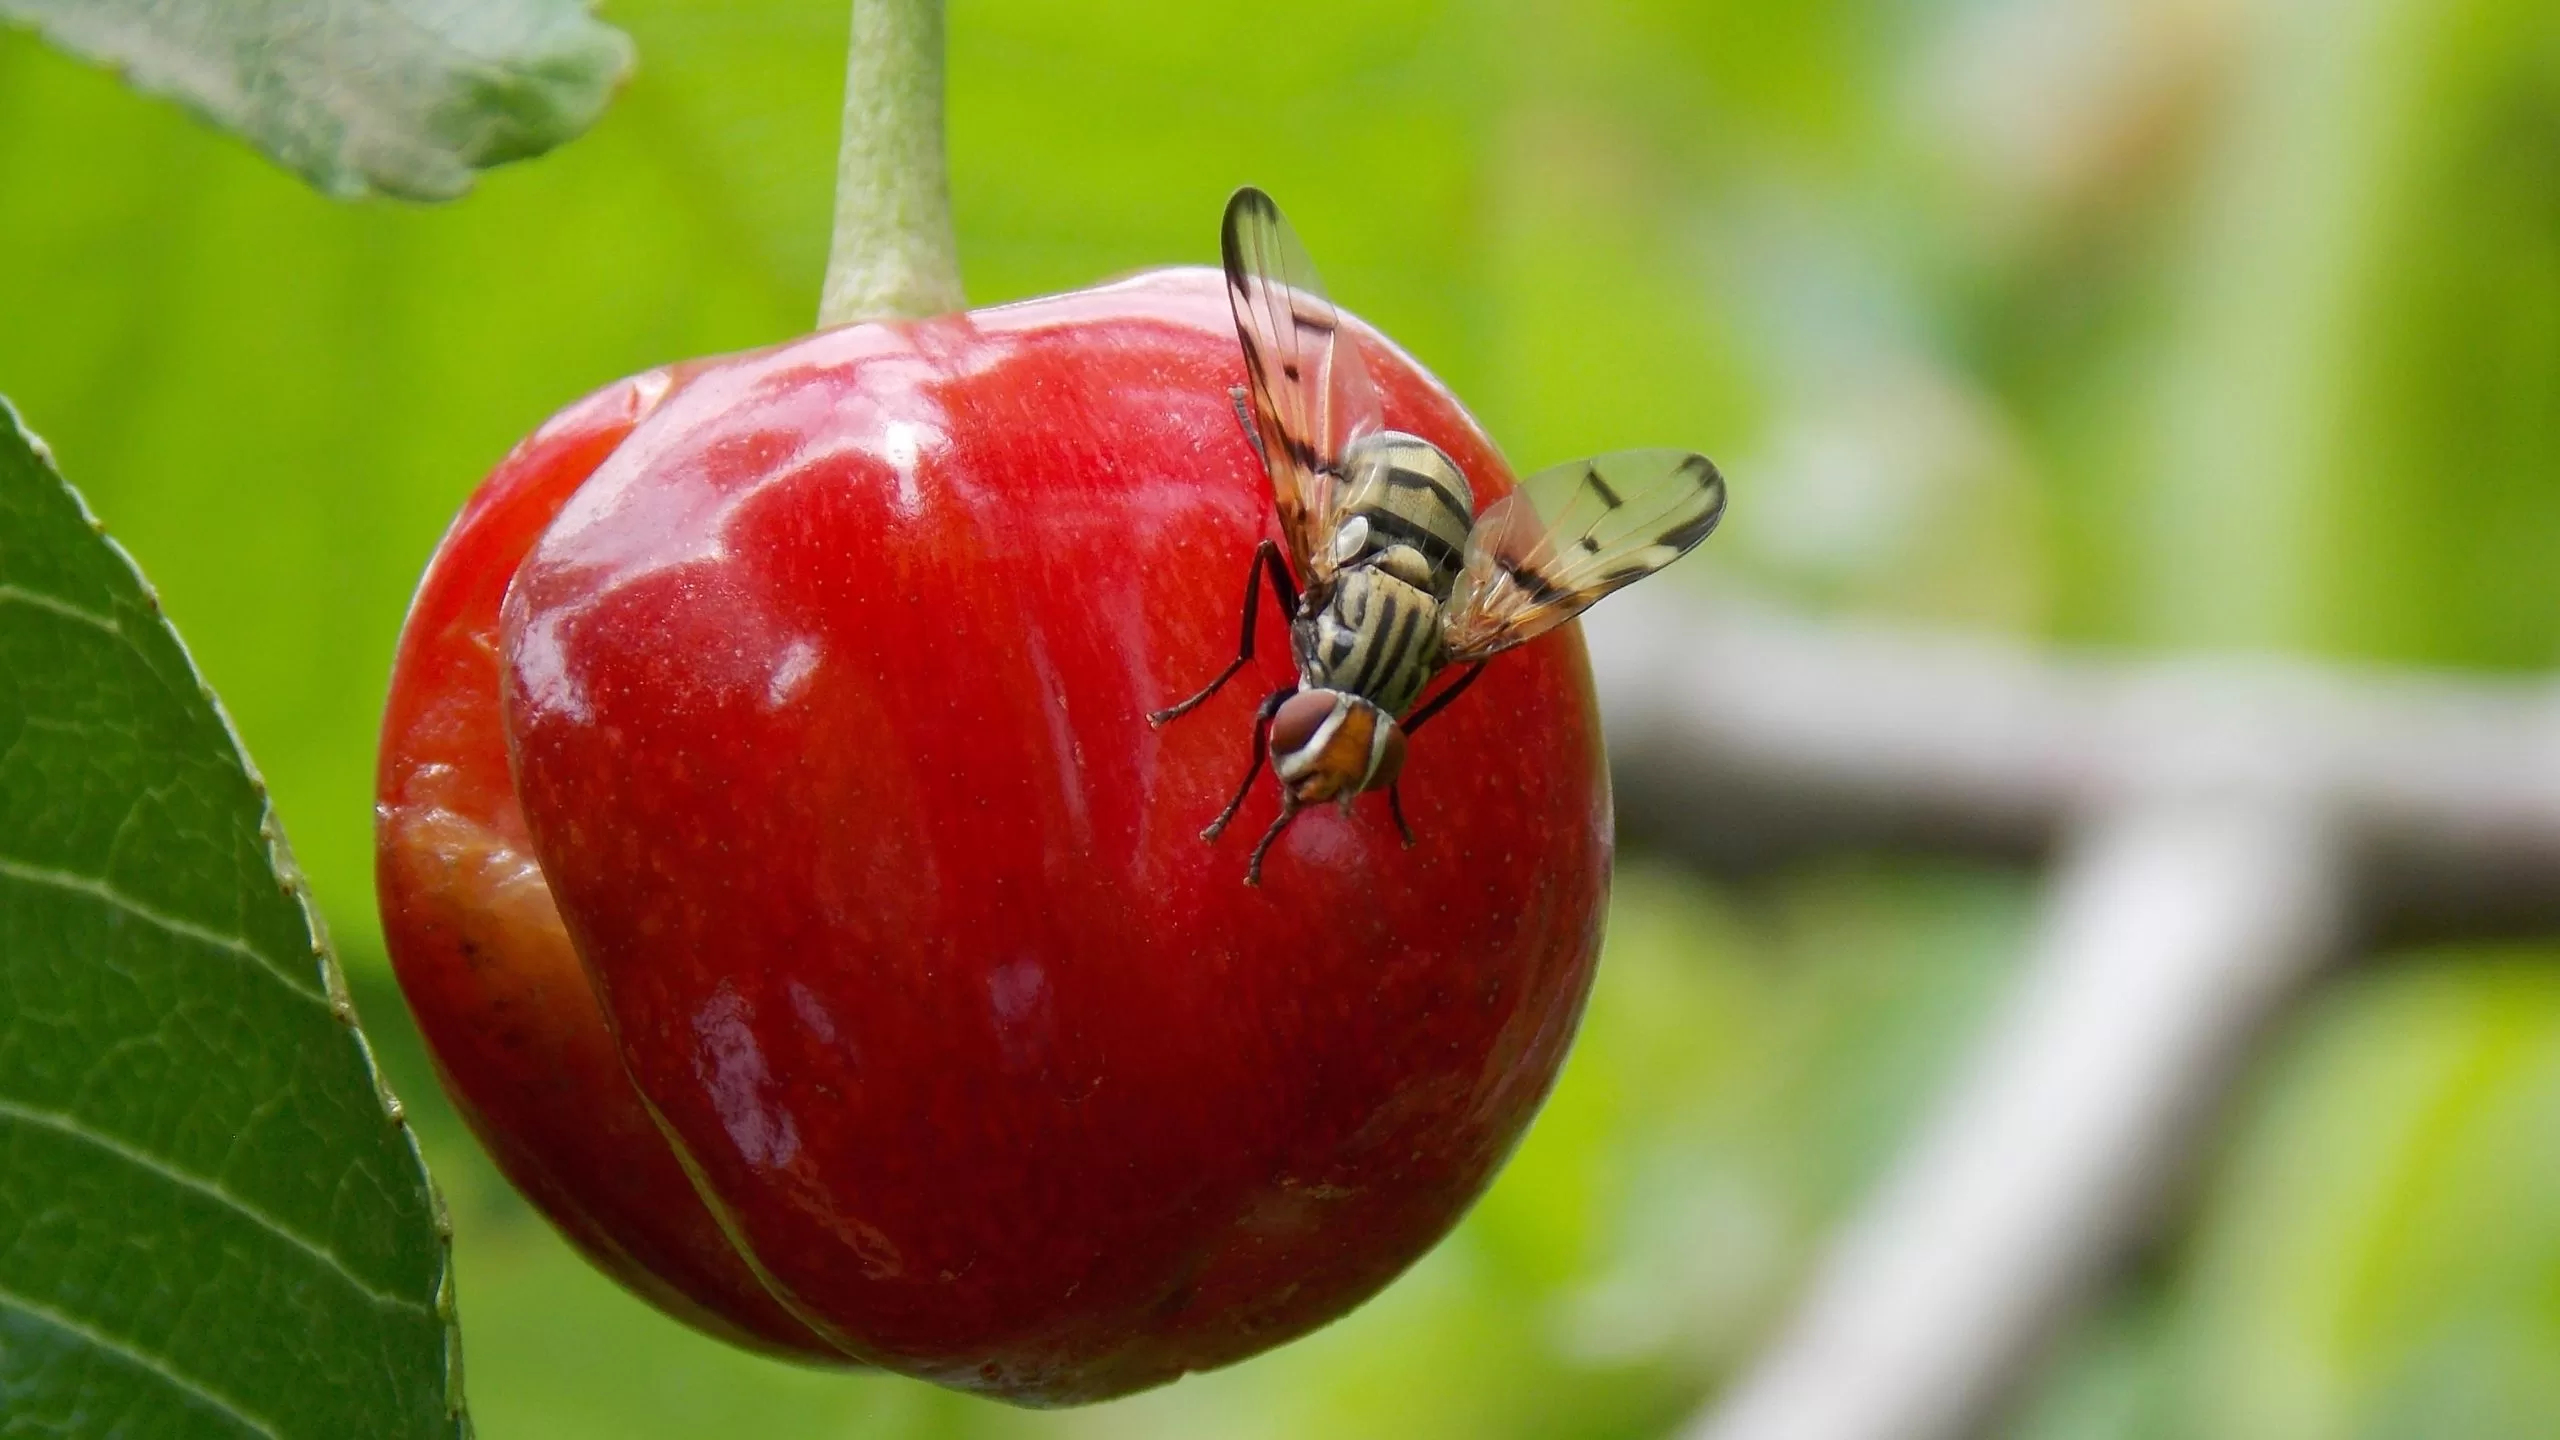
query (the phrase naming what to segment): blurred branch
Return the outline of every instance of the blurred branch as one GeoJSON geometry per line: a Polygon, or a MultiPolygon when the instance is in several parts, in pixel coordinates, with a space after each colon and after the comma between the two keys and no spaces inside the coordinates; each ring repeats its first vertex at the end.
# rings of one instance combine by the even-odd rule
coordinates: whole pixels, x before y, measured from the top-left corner
{"type": "Polygon", "coordinates": [[[2006,1005],[1932,1124],[1822,1264],[1807,1299],[1772,1346],[1693,1433],[1701,1440],[1950,1440],[1991,1422],[2014,1381],[2142,1229],[2265,1023],[2323,960],[2377,925],[2411,935],[2560,922],[2560,695],[2545,686],[2353,671],[2276,658],[2141,661],[2053,660],[2014,644],[1786,618],[1727,598],[1704,612],[1640,593],[1615,602],[1589,630],[1626,832],[1716,868],[1756,867],[1819,851],[1920,847],[2061,860],[2037,944],[2006,1005]]]}
{"type": "Polygon", "coordinates": [[[1931,1128],[1829,1257],[1793,1323],[1699,1434],[1712,1440],[1944,1440],[1975,1433],[2148,1218],[2163,1186],[2176,1177],[2193,1121],[2207,1114],[2270,1013],[2332,948],[2345,890],[2316,815],[2202,797],[2136,805],[2091,827],[2065,862],[2037,947],[2006,1007],[1931,1128]]]}
{"type": "Polygon", "coordinates": [[[1912,848],[2034,860],[2052,857],[2078,824],[2167,784],[2242,796],[2279,791],[2314,798],[2334,817],[2355,870],[2361,934],[2422,937],[2560,928],[2560,690],[2541,680],[2508,682],[2338,667],[2274,656],[2115,661],[2050,657],[2016,642],[1778,614],[1726,594],[1705,607],[1631,590],[1586,621],[1608,732],[1623,834],[1720,870],[1752,870],[1823,852],[1912,848]]]}

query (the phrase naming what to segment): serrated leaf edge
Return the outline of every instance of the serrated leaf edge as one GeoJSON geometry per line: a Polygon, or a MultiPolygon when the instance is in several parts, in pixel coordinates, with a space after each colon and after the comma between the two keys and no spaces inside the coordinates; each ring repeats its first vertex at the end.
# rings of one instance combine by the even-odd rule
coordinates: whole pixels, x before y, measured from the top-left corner
{"type": "MultiPolygon", "coordinates": [[[[426,1189],[440,1256],[432,1308],[443,1327],[447,1415],[459,1440],[469,1440],[473,1433],[463,1390],[463,1362],[455,1295],[450,1214],[402,1105],[385,1080],[369,1040],[360,1025],[351,992],[322,918],[285,837],[267,786],[226,707],[205,680],[182,635],[164,620],[165,630],[230,743],[261,808],[259,831],[271,869],[304,918],[321,984],[332,1014],[353,1042],[384,1118],[400,1132],[426,1189]]],[[[51,449],[5,395],[0,395],[0,419],[25,441],[40,467],[67,495],[86,524],[134,580],[156,616],[161,612],[157,593],[137,563],[89,508],[82,493],[63,475],[51,449]]],[[[154,1366],[175,1382],[274,1434],[253,1416],[161,1365],[154,1366]]],[[[8,1295],[5,1301],[91,1341],[98,1337],[43,1308],[8,1295]]],[[[119,1342],[105,1347],[145,1363],[152,1359],[119,1342]]],[[[145,919],[155,919],[119,896],[115,901],[145,919]]],[[[105,626],[122,634],[121,627],[108,620],[105,626]]],[[[379,1293],[358,1281],[368,1296],[379,1293]]]]}

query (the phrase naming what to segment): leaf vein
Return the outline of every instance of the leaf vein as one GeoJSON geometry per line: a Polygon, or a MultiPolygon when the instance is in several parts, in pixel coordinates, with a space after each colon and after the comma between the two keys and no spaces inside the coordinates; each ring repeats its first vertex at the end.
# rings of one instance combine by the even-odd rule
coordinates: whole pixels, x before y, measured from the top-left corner
{"type": "Polygon", "coordinates": [[[201,1404],[219,1412],[257,1435],[284,1440],[276,1426],[241,1404],[180,1370],[167,1360],[128,1342],[102,1333],[81,1322],[5,1288],[0,1288],[0,1306],[15,1310],[98,1349],[103,1350],[152,1375],[201,1404]]]}
{"type": "Polygon", "coordinates": [[[0,603],[20,603],[96,628],[120,639],[124,638],[121,628],[113,618],[100,615],[54,596],[11,583],[0,582],[0,603]]]}
{"type": "Polygon", "coordinates": [[[82,1142],[212,1200],[318,1260],[355,1291],[376,1305],[430,1314],[427,1303],[380,1289],[362,1277],[327,1245],[308,1236],[227,1189],[220,1181],[194,1173],[92,1128],[74,1116],[0,1097],[0,1119],[38,1126],[82,1142]]]}
{"type": "Polygon", "coordinates": [[[230,935],[158,910],[122,892],[103,880],[0,857],[0,877],[91,896],[164,932],[248,959],[306,1001],[326,1006],[327,998],[316,990],[306,987],[284,966],[240,936],[230,935]]]}

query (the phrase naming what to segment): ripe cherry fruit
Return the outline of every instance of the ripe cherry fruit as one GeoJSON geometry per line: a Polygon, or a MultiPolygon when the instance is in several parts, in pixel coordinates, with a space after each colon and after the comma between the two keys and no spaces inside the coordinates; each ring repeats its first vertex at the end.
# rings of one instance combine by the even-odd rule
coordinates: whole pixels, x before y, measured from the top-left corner
{"type": "MultiPolygon", "coordinates": [[[[768,1349],[871,1364],[1030,1405],[1095,1401],[1248,1356],[1326,1323],[1374,1293],[1442,1236],[1488,1182],[1554,1080],[1592,977],[1610,855],[1610,809],[1585,658],[1571,627],[1506,654],[1413,745],[1401,776],[1411,849],[1382,804],[1307,812],[1274,846],[1257,889],[1240,883],[1245,851],[1279,804],[1261,788],[1218,844],[1199,838],[1248,765],[1255,698],[1288,682],[1287,646],[1264,646],[1235,685],[1176,727],[1146,723],[1234,655],[1238,577],[1275,524],[1269,483],[1228,398],[1243,368],[1220,276],[1188,269],[958,317],[856,326],[637,378],[571,407],[500,466],[444,541],[404,632],[381,765],[380,878],[392,957],[452,1092],[508,1173],[604,1268],[673,1312],[768,1349]]],[[[1391,425],[1439,444],[1492,503],[1510,474],[1455,400],[1411,360],[1353,321],[1391,425]]]]}

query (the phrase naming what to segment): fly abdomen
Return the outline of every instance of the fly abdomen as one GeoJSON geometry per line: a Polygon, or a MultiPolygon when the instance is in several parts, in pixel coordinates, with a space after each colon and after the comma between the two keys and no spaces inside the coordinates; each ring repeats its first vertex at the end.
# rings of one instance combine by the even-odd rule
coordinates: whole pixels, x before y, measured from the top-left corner
{"type": "Polygon", "coordinates": [[[1393,717],[1407,709],[1440,666],[1440,598],[1377,564],[1360,564],[1337,574],[1332,595],[1317,616],[1300,667],[1307,687],[1338,690],[1365,698],[1393,717]]]}

